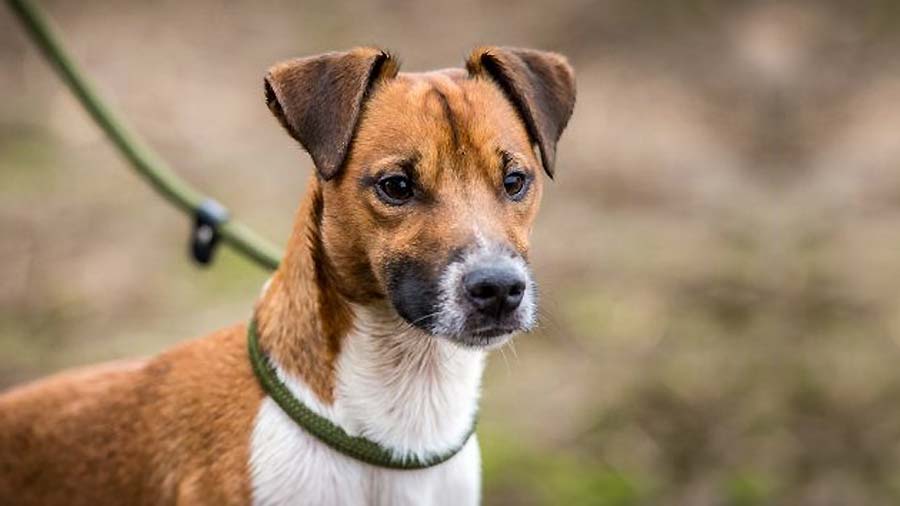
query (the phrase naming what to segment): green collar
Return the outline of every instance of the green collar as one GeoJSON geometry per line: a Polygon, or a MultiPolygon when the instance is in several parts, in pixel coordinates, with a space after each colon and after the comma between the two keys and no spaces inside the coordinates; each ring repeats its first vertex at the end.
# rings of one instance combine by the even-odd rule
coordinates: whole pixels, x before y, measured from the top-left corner
{"type": "Polygon", "coordinates": [[[427,459],[421,459],[411,456],[400,458],[394,457],[391,451],[377,443],[363,437],[350,436],[342,428],[316,413],[296,398],[278,376],[271,363],[259,348],[255,319],[248,326],[248,344],[250,360],[253,370],[263,389],[290,418],[309,433],[332,448],[348,456],[372,465],[394,469],[410,470],[427,468],[442,463],[456,455],[465,445],[475,430],[474,420],[471,428],[458,446],[444,453],[433,456],[427,459]]]}

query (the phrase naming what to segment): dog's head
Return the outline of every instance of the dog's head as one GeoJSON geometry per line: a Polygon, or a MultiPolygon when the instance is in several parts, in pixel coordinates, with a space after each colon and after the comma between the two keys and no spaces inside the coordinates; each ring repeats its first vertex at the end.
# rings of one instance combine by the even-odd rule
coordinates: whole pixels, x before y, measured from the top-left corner
{"type": "Polygon", "coordinates": [[[557,142],[570,117],[575,101],[574,73],[562,55],[525,49],[487,47],[474,50],[463,68],[418,74],[398,73],[398,63],[386,52],[369,47],[290,61],[274,66],[265,77],[267,105],[287,130],[309,152],[317,168],[323,200],[320,228],[321,240],[340,292],[351,301],[363,304],[386,298],[403,320],[427,332],[469,346],[494,346],[515,332],[533,328],[536,317],[535,285],[527,265],[530,230],[539,206],[542,189],[541,168],[552,177],[557,142]]]}

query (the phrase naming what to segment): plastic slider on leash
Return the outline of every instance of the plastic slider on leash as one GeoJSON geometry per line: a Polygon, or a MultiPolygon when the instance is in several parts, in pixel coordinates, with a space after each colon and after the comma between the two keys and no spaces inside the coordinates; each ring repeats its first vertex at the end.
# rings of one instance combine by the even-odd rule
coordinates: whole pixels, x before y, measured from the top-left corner
{"type": "Polygon", "coordinates": [[[205,199],[196,210],[194,224],[190,239],[190,251],[192,256],[197,263],[207,267],[211,262],[215,253],[220,237],[219,227],[229,219],[229,212],[223,205],[213,199],[205,199]]]}

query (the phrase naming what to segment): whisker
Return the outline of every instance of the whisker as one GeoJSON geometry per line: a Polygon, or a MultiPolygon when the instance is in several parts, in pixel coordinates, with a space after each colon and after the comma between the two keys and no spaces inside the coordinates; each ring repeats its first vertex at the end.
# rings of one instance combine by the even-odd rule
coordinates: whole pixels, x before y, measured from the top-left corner
{"type": "Polygon", "coordinates": [[[515,345],[515,341],[514,339],[510,339],[504,344],[504,348],[508,346],[512,353],[517,363],[519,359],[515,345]]]}
{"type": "Polygon", "coordinates": [[[504,350],[505,346],[502,346],[499,350],[505,364],[507,375],[507,376],[511,376],[511,369],[505,353],[504,350]]]}
{"type": "Polygon", "coordinates": [[[431,318],[440,314],[439,310],[434,312],[430,313],[416,319],[411,322],[407,323],[410,325],[414,325],[426,319],[431,318]]]}

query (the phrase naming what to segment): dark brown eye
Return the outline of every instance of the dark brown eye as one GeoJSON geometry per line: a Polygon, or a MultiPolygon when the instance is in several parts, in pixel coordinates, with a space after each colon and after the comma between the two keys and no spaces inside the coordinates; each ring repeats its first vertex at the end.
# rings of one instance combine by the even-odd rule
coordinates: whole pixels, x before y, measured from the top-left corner
{"type": "Polygon", "coordinates": [[[519,200],[525,195],[528,184],[528,179],[525,173],[519,172],[511,172],[505,176],[503,183],[505,191],[510,198],[514,200],[519,200]]]}
{"type": "Polygon", "coordinates": [[[413,197],[413,186],[412,182],[408,177],[401,175],[391,175],[381,179],[376,183],[377,192],[382,201],[392,205],[401,205],[413,197]]]}

